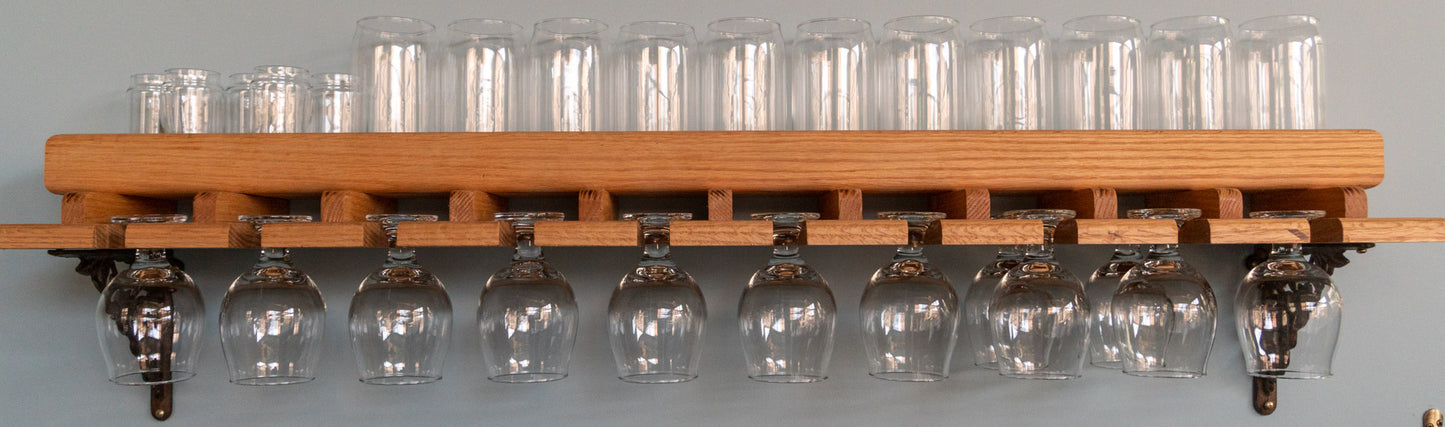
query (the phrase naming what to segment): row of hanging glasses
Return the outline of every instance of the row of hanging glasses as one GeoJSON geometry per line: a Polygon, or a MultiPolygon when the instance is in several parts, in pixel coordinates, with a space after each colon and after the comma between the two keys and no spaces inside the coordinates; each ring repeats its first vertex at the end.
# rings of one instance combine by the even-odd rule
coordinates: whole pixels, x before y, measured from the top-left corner
{"type": "MultiPolygon", "coordinates": [[[[1143,377],[1193,378],[1205,375],[1216,326],[1216,301],[1206,279],[1179,255],[1177,244],[1152,245],[1144,256],[1136,247],[1123,247],[1085,283],[1054,259],[1052,231],[1074,211],[1036,209],[1006,212],[1004,218],[1041,220],[1047,230],[1044,244],[1001,248],[997,258],[978,271],[961,304],[950,280],[922,253],[925,234],[944,214],[933,212],[885,212],[879,217],[908,222],[908,243],[868,280],[858,311],[870,375],[895,382],[946,380],[961,323],[975,365],[998,370],[1004,376],[1029,379],[1069,379],[1081,376],[1085,361],[1143,377]]],[[[567,279],[546,262],[533,234],[536,222],[562,220],[561,213],[508,212],[495,215],[513,229],[516,243],[512,263],[487,279],[476,316],[489,380],[507,383],[547,382],[566,378],[577,329],[578,307],[567,279]]],[[[707,312],[702,292],[692,277],[672,262],[669,224],[692,217],[684,213],[641,213],[624,217],[639,223],[643,257],[614,290],[608,308],[608,332],[619,378],[636,383],[674,383],[696,379],[707,312]]],[[[766,382],[814,382],[826,379],[834,340],[836,305],[827,281],[800,257],[799,237],[813,213],[753,214],[774,224],[774,247],[768,263],[754,273],[739,303],[738,325],[749,378],[766,382]]],[[[440,280],[417,263],[414,249],[394,246],[399,222],[437,220],[433,215],[369,215],[387,231],[391,244],[384,264],[361,282],[349,309],[351,339],[361,380],[369,384],[420,384],[440,380],[450,339],[453,306],[440,280]]],[[[98,306],[97,327],[112,381],[122,384],[158,384],[184,380],[194,375],[205,314],[199,290],[163,249],[138,249],[135,262],[106,285],[98,306]]],[[[220,309],[221,342],[233,384],[278,385],[311,381],[316,375],[326,308],[315,282],[292,264],[286,248],[264,248],[257,262],[231,284],[220,309]]],[[[1343,307],[1329,275],[1303,259],[1298,245],[1276,245],[1268,260],[1250,270],[1236,296],[1236,324],[1249,375],[1282,378],[1328,378],[1343,307]]],[[[1198,209],[1142,209],[1128,212],[1131,218],[1184,221],[1199,217],[1198,209]]],[[[311,221],[309,216],[241,216],[260,230],[269,223],[311,221]]],[[[185,215],[115,217],[116,223],[185,222],[185,215]]],[[[1257,218],[1317,218],[1320,211],[1254,212],[1257,218]]]]}
{"type": "Polygon", "coordinates": [[[216,72],[187,68],[134,76],[131,100],[135,132],[325,132],[689,130],[1184,129],[1306,129],[1319,127],[1321,107],[1320,39],[1313,16],[1291,15],[1255,19],[1236,26],[1220,16],[1192,16],[1162,20],[1147,28],[1128,16],[1100,15],[1070,19],[1053,39],[1041,18],[1020,16],[983,19],[964,28],[947,16],[908,16],[887,21],[876,40],[869,22],[851,18],[814,19],[798,24],[792,41],[785,40],[779,22],[762,18],[727,18],[708,23],[702,42],[687,23],[646,20],[621,26],[613,36],[604,22],[582,18],[554,18],[535,23],[529,42],[520,25],[497,19],[468,19],[451,22],[443,36],[426,21],[400,17],[368,17],[357,22],[351,73],[309,74],[301,67],[265,66],[232,76],[224,86],[216,72]]]}

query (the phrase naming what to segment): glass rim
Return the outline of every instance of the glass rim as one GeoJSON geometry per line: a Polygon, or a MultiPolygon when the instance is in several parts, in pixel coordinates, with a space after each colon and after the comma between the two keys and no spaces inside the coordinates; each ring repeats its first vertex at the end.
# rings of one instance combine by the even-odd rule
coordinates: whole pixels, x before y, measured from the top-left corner
{"type": "Polygon", "coordinates": [[[1269,211],[1257,211],[1249,213],[1249,218],[1258,219],[1316,219],[1325,217],[1327,213],[1323,210],[1271,210],[1269,211]]]}
{"type": "Polygon", "coordinates": [[[147,386],[176,383],[188,380],[195,376],[195,371],[187,369],[171,369],[169,372],[171,379],[160,381],[146,381],[144,379],[147,374],[160,374],[159,369],[137,370],[130,370],[108,377],[109,381],[115,384],[130,386],[147,386]],[[129,378],[140,378],[140,381],[133,381],[129,378]]]}
{"type": "Polygon", "coordinates": [[[310,215],[241,215],[237,217],[238,221],[256,224],[278,223],[285,222],[312,222],[314,218],[310,215]]]}
{"type": "Polygon", "coordinates": [[[976,21],[969,25],[969,30],[981,35],[997,35],[1020,34],[1044,30],[1046,23],[1044,19],[1034,16],[1008,16],[989,18],[976,21]]]}
{"type": "Polygon", "coordinates": [[[663,38],[680,38],[693,36],[695,32],[692,26],[683,22],[660,20],[649,20],[632,22],[619,27],[619,32],[634,35],[642,36],[646,38],[662,37],[663,38]]]}
{"type": "Polygon", "coordinates": [[[890,31],[907,34],[936,34],[954,31],[958,28],[959,21],[951,17],[940,15],[912,15],[892,19],[883,23],[883,28],[890,31]],[[903,28],[909,24],[916,24],[931,25],[931,28],[925,29],[903,28]]]}
{"type": "Polygon", "coordinates": [[[773,221],[780,218],[786,221],[796,218],[797,221],[820,220],[822,214],[814,212],[763,212],[750,214],[750,218],[754,220],[764,220],[773,221]]]}
{"type": "Polygon", "coordinates": [[[1158,33],[1174,34],[1211,29],[1222,29],[1228,32],[1230,20],[1226,17],[1215,15],[1193,15],[1170,18],[1156,22],[1150,26],[1151,31],[1158,33]]]}
{"type": "Polygon", "coordinates": [[[946,213],[934,211],[883,211],[876,214],[878,219],[894,219],[892,220],[908,219],[904,217],[913,217],[927,220],[930,222],[947,218],[946,213]]]}
{"type": "Polygon", "coordinates": [[[356,23],[357,28],[383,34],[404,35],[424,35],[435,31],[436,26],[422,19],[408,17],[379,15],[381,16],[370,16],[359,19],[356,23]]]}
{"type": "Polygon", "coordinates": [[[871,24],[866,20],[848,17],[826,17],[810,19],[802,22],[795,27],[800,37],[805,35],[812,36],[867,35],[871,33],[871,24]]]}
{"type": "Polygon", "coordinates": [[[354,80],[353,74],[347,73],[318,73],[311,76],[311,82],[317,86],[349,86],[354,80]]]}
{"type": "Polygon", "coordinates": [[[303,67],[287,65],[261,65],[253,68],[253,74],[258,75],[265,75],[289,77],[300,77],[310,75],[309,71],[303,67]]]}
{"type": "Polygon", "coordinates": [[[137,224],[160,223],[185,223],[189,221],[189,216],[184,214],[137,214],[135,215],[119,215],[110,217],[110,222],[116,224],[137,224]]]}
{"type": "Polygon", "coordinates": [[[438,215],[420,214],[369,214],[365,216],[366,221],[375,222],[434,222],[439,220],[438,215]]]}
{"type": "Polygon", "coordinates": [[[219,79],[221,73],[199,68],[172,68],[164,71],[163,75],[166,75],[169,83],[175,83],[178,79],[183,82],[192,84],[196,83],[205,84],[219,79]]]}
{"type": "Polygon", "coordinates": [[[1068,209],[1020,209],[1018,210],[1012,210],[1003,212],[1002,216],[1006,219],[1043,219],[1050,216],[1052,217],[1047,219],[1067,220],[1073,219],[1078,215],[1076,211],[1068,209]]]}
{"type": "Polygon", "coordinates": [[[130,76],[132,84],[141,85],[161,85],[167,83],[166,75],[161,73],[137,73],[130,76]]]}
{"type": "Polygon", "coordinates": [[[497,221],[561,221],[565,219],[565,215],[563,212],[543,211],[507,211],[503,212],[497,212],[493,214],[493,219],[497,221]]]}
{"type": "Polygon", "coordinates": [[[519,24],[504,19],[488,18],[466,18],[455,20],[448,24],[447,29],[452,32],[464,34],[471,36],[489,37],[496,36],[516,36],[526,28],[519,24]]]}
{"type": "Polygon", "coordinates": [[[1068,20],[1062,25],[1063,29],[1077,35],[1103,35],[1132,34],[1136,35],[1140,32],[1141,24],[1139,20],[1130,16],[1101,14],[1078,17],[1068,20]]]}
{"type": "Polygon", "coordinates": [[[1306,38],[1318,36],[1318,19],[1310,15],[1296,14],[1292,15],[1278,15],[1258,18],[1241,23],[1238,28],[1239,35],[1253,39],[1265,39],[1273,37],[1292,37],[1306,38]]]}
{"type": "Polygon", "coordinates": [[[578,17],[558,17],[540,20],[534,24],[534,38],[540,33],[563,36],[576,36],[599,35],[608,29],[608,25],[602,21],[597,19],[578,17]]]}
{"type": "Polygon", "coordinates": [[[729,36],[757,36],[777,34],[781,37],[781,24],[777,21],[768,18],[752,17],[728,17],[712,21],[707,26],[708,31],[715,34],[729,36]],[[735,27],[728,27],[732,25],[739,25],[735,27]]]}
{"type": "Polygon", "coordinates": [[[1159,219],[1190,220],[1200,218],[1203,210],[1195,208],[1145,208],[1143,209],[1134,209],[1127,211],[1126,216],[1131,219],[1159,219]]]}
{"type": "Polygon", "coordinates": [[[640,212],[636,213],[624,213],[620,219],[629,221],[636,220],[640,221],[655,218],[664,218],[675,221],[688,220],[693,220],[693,214],[684,212],[640,212]]]}

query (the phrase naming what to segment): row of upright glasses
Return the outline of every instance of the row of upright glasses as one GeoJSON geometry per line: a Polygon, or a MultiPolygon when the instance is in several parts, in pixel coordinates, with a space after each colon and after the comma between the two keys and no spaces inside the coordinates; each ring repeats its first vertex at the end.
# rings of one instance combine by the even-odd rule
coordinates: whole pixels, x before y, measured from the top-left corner
{"type": "MultiPolygon", "coordinates": [[[[931,212],[885,212],[880,217],[908,222],[908,243],[869,279],[859,306],[861,330],[870,376],[893,381],[935,381],[947,378],[962,319],[975,365],[997,369],[1004,376],[1029,379],[1069,379],[1081,376],[1085,361],[1144,377],[1191,378],[1204,376],[1214,337],[1217,310],[1210,285],[1197,270],[1179,257],[1177,244],[1155,244],[1144,258],[1122,249],[1092,276],[1087,287],[1053,257],[1052,232],[1073,211],[1038,209],[1006,212],[1005,218],[1041,220],[1047,230],[1045,244],[1001,250],[998,259],[979,270],[962,305],[950,281],[923,253],[924,236],[943,214],[931,212]]],[[[510,212],[495,215],[511,227],[517,243],[511,264],[489,277],[478,305],[477,321],[489,380],[508,383],[547,382],[567,377],[579,314],[568,279],[548,264],[533,238],[536,221],[562,220],[561,213],[510,212]]],[[[691,219],[688,213],[643,213],[625,217],[638,222],[644,255],[614,290],[608,309],[608,332],[619,378],[636,383],[682,383],[697,377],[707,310],[700,287],[670,257],[670,222],[691,219]]],[[[383,266],[370,274],[355,292],[349,312],[351,337],[362,382],[394,386],[440,381],[451,336],[452,303],[440,280],[416,263],[415,250],[394,246],[399,223],[437,220],[433,215],[370,215],[386,230],[392,243],[383,266]]],[[[749,378],[766,382],[816,382],[827,378],[837,310],[828,282],[799,256],[799,239],[807,221],[819,217],[809,213],[754,214],[774,224],[774,247],[768,264],[754,273],[739,303],[738,325],[749,378]]],[[[107,284],[97,308],[97,329],[112,381],[122,384],[158,384],[185,380],[194,374],[205,314],[199,290],[163,249],[139,249],[134,263],[107,284]]],[[[278,386],[314,380],[327,308],[314,282],[291,263],[287,248],[264,248],[257,262],[231,284],[220,308],[221,342],[233,384],[278,386]]],[[[1269,259],[1250,271],[1236,295],[1236,324],[1250,375],[1283,378],[1328,378],[1340,324],[1341,300],[1328,274],[1302,259],[1298,245],[1277,245],[1269,259]]],[[[1145,209],[1130,212],[1131,218],[1183,221],[1199,217],[1198,209],[1145,209]]],[[[269,223],[310,221],[308,216],[242,216],[259,230],[269,223]]],[[[117,223],[185,222],[185,215],[115,217],[117,223]]],[[[1257,218],[1317,218],[1319,211],[1255,212],[1257,218]]]]}
{"type": "Polygon", "coordinates": [[[300,67],[281,65],[256,66],[251,72],[233,74],[223,83],[218,72],[189,68],[170,69],[162,73],[132,75],[132,85],[128,91],[132,133],[284,133],[307,132],[335,133],[359,131],[355,121],[354,104],[360,100],[349,73],[312,74],[300,67]]]}

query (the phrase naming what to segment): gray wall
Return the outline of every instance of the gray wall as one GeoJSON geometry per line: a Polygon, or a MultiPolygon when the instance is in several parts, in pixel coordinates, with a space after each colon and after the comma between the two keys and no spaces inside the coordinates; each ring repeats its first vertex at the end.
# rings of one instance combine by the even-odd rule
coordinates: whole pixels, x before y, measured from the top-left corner
{"type": "MultiPolygon", "coordinates": [[[[180,251],[206,296],[210,319],[200,375],[177,386],[175,424],[519,424],[523,425],[664,423],[794,425],[964,424],[1205,425],[1412,425],[1427,408],[1445,406],[1445,369],[1439,360],[1445,291],[1433,269],[1445,262],[1438,244],[1391,244],[1372,250],[1336,275],[1349,307],[1333,380],[1282,383],[1279,412],[1259,418],[1249,408],[1249,380],[1242,372],[1230,306],[1247,247],[1186,247],[1185,254],[1203,267],[1221,299],[1220,328],[1208,377],[1190,381],[1141,379],[1095,368],[1075,382],[1034,382],[1003,379],[989,371],[959,368],[948,382],[903,385],[869,378],[859,345],[856,306],[864,280],[891,250],[879,247],[807,248],[804,255],[831,279],[842,311],[831,380],[816,385],[784,386],[755,383],[745,378],[735,330],[736,302],[751,270],[765,260],[765,248],[678,249],[678,262],[697,276],[712,307],[701,379],[678,386],[639,386],[616,381],[603,327],[609,290],[636,256],[629,249],[554,249],[549,257],[573,279],[584,315],[571,377],[553,385],[499,385],[483,380],[473,308],[485,276],[505,263],[505,249],[428,249],[421,259],[448,283],[459,312],[446,380],[434,385],[394,388],[364,386],[357,382],[345,331],[345,311],[355,284],[382,259],[381,250],[304,250],[296,261],[320,283],[330,306],[322,378],[300,386],[261,388],[228,385],[214,321],[226,284],[251,261],[251,251],[180,251]]],[[[610,1],[222,1],[20,2],[0,2],[0,148],[0,223],[55,222],[60,198],[45,191],[42,182],[43,141],[52,134],[125,131],[124,91],[128,75],[182,65],[232,73],[260,64],[297,64],[315,71],[345,70],[353,21],[367,15],[400,14],[442,23],[462,17],[502,17],[526,24],[550,16],[590,16],[616,24],[647,18],[683,20],[698,26],[722,16],[763,15],[791,24],[816,16],[853,15],[874,21],[924,12],[951,15],[965,21],[1011,14],[1038,14],[1056,25],[1073,16],[1104,13],[1132,14],[1147,23],[1177,15],[1220,14],[1237,20],[1290,12],[1318,15],[1328,41],[1329,127],[1378,129],[1386,136],[1388,181],[1370,192],[1374,216],[1442,216],[1445,209],[1434,182],[1445,176],[1435,163],[1444,158],[1440,70],[1445,69],[1437,24],[1445,20],[1445,3],[1438,1],[1363,2],[1122,0],[1087,2],[1015,1],[990,3],[924,0],[901,5],[856,0],[610,1]]],[[[0,259],[0,424],[149,425],[144,390],[107,384],[91,316],[97,295],[70,262],[36,251],[4,251],[0,259]]],[[[930,254],[958,281],[965,281],[989,255],[987,247],[930,248],[930,254]]],[[[1086,271],[1106,257],[1106,247],[1064,248],[1060,255],[1077,271],[1086,271]]],[[[441,204],[422,201],[411,208],[436,209],[441,204]]]]}

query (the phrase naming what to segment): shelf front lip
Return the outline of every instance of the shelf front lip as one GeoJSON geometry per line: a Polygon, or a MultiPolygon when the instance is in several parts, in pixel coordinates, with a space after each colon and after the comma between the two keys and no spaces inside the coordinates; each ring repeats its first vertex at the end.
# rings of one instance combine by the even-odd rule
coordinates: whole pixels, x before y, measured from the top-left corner
{"type": "MultiPolygon", "coordinates": [[[[1188,244],[1361,243],[1445,242],[1445,218],[1327,218],[1310,221],[1269,219],[1200,219],[1187,222],[1173,239],[1165,231],[1174,226],[1167,220],[1076,220],[1092,230],[1079,239],[1060,234],[1060,244],[1150,244],[1178,242],[1188,244]]],[[[127,247],[125,227],[114,224],[0,224],[0,249],[115,249],[127,247]]],[[[302,248],[386,247],[386,238],[376,223],[353,222],[349,223],[293,223],[267,224],[260,236],[261,245],[302,248]]],[[[940,243],[951,246],[1037,244],[1043,242],[1043,224],[1032,220],[942,220],[940,243]]],[[[399,230],[399,240],[415,247],[491,247],[511,245],[508,233],[495,223],[404,223],[399,230]],[[463,230],[458,234],[447,234],[448,230],[463,230]]],[[[635,221],[567,221],[538,223],[537,242],[543,246],[591,246],[634,247],[638,245],[635,221]]],[[[144,246],[174,248],[255,247],[254,237],[246,237],[245,224],[185,224],[145,224],[148,236],[144,246]],[[177,234],[186,240],[170,244],[155,237],[164,235],[167,227],[217,230],[204,239],[177,234]],[[219,232],[230,228],[234,240],[222,241],[219,232]]],[[[765,221],[678,221],[674,226],[674,246],[771,246],[771,229],[765,221]]],[[[838,221],[813,221],[811,245],[900,245],[906,243],[907,231],[905,222],[884,220],[838,221]]],[[[1067,233],[1069,223],[1060,229],[1067,233]]]]}
{"type": "Polygon", "coordinates": [[[498,194],[567,193],[602,188],[618,194],[699,193],[722,188],[742,194],[822,191],[835,188],[857,189],[867,193],[922,193],[981,187],[1000,192],[1032,192],[1097,187],[1133,192],[1235,187],[1245,191],[1378,185],[1384,177],[1383,136],[1369,130],[1089,131],[798,131],[584,132],[272,134],[102,134],[53,136],[46,143],[45,186],[52,193],[97,192],[180,199],[210,190],[276,197],[310,197],[325,191],[344,190],[395,196],[444,194],[457,189],[477,189],[498,194]]]}

